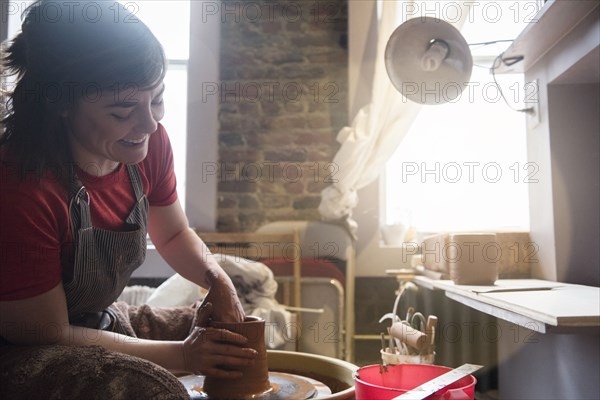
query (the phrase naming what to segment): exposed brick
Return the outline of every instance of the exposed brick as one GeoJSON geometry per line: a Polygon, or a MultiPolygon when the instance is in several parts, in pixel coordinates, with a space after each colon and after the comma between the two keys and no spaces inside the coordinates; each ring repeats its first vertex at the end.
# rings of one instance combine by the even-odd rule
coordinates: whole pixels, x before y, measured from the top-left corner
{"type": "Polygon", "coordinates": [[[300,47],[314,46],[319,47],[329,47],[335,44],[335,39],[332,39],[332,37],[326,33],[316,32],[318,33],[307,33],[301,36],[297,36],[291,39],[292,45],[300,47]]]}
{"type": "Polygon", "coordinates": [[[296,129],[304,127],[306,124],[306,116],[290,115],[289,114],[278,117],[271,118],[268,122],[268,127],[274,131],[285,129],[296,129]]]}
{"type": "Polygon", "coordinates": [[[261,194],[260,198],[262,206],[266,209],[278,208],[289,207],[291,206],[291,200],[290,196],[286,195],[272,194],[261,194]]]}
{"type": "Polygon", "coordinates": [[[239,132],[247,130],[255,130],[260,128],[261,121],[254,119],[249,119],[239,115],[226,114],[219,116],[219,120],[221,127],[221,132],[239,132]]]}
{"type": "Polygon", "coordinates": [[[310,63],[321,64],[326,64],[330,63],[338,58],[343,55],[336,51],[320,51],[308,54],[307,53],[307,58],[310,63]]]}
{"type": "Polygon", "coordinates": [[[247,115],[252,114],[257,116],[260,111],[260,102],[258,101],[251,101],[251,98],[249,101],[245,101],[240,103],[239,106],[239,112],[242,114],[247,115]]]}
{"type": "Polygon", "coordinates": [[[306,161],[311,161],[320,162],[332,159],[334,154],[334,150],[330,148],[318,148],[314,147],[306,153],[306,161]]]}
{"type": "Polygon", "coordinates": [[[274,34],[280,32],[282,29],[282,22],[280,21],[265,21],[267,22],[263,22],[262,27],[263,32],[269,34],[274,34]]]}
{"type": "Polygon", "coordinates": [[[322,78],[326,76],[325,70],[320,66],[315,66],[311,64],[295,64],[291,65],[286,65],[282,67],[283,77],[291,79],[317,79],[322,78]]]}
{"type": "Polygon", "coordinates": [[[329,184],[323,181],[312,181],[307,184],[307,191],[310,193],[321,193],[322,190],[326,188],[329,184]]]}
{"type": "MultiPolygon", "coordinates": [[[[246,47],[256,47],[256,44],[261,42],[262,37],[260,33],[256,32],[253,32],[249,30],[246,30],[243,35],[239,38],[241,43],[240,42],[241,46],[246,47]]],[[[238,25],[245,26],[253,26],[250,24],[241,23],[238,25]]]]}
{"type": "Polygon", "coordinates": [[[217,219],[217,230],[221,232],[236,232],[240,230],[240,226],[239,221],[237,217],[232,215],[219,215],[217,219]]]}
{"type": "Polygon", "coordinates": [[[319,115],[311,115],[308,119],[308,127],[314,129],[326,128],[330,128],[331,126],[331,122],[329,116],[319,115]]]}
{"type": "Polygon", "coordinates": [[[230,114],[237,114],[238,112],[238,104],[234,103],[231,103],[221,102],[219,106],[219,111],[222,117],[225,117],[225,115],[230,114]]]}
{"type": "Polygon", "coordinates": [[[279,209],[269,209],[267,213],[264,215],[268,215],[270,220],[272,221],[283,220],[291,220],[302,219],[300,218],[296,218],[297,212],[294,210],[290,208],[281,208],[279,209]]]}
{"type": "Polygon", "coordinates": [[[290,182],[284,183],[284,186],[287,192],[287,193],[294,194],[299,194],[303,193],[304,189],[304,184],[300,181],[296,181],[298,182],[290,182]]]}
{"type": "Polygon", "coordinates": [[[285,26],[285,28],[288,32],[295,33],[302,32],[303,26],[303,24],[302,23],[298,21],[294,21],[290,20],[290,22],[289,20],[285,26]]]}
{"type": "Polygon", "coordinates": [[[270,49],[263,52],[259,55],[263,62],[278,65],[282,64],[295,63],[301,63],[305,61],[304,55],[293,48],[287,46],[284,48],[270,49]]]}
{"type": "Polygon", "coordinates": [[[254,132],[250,131],[245,133],[244,137],[247,145],[248,146],[252,148],[256,148],[262,143],[261,138],[261,136],[265,136],[257,132],[254,132]]]}
{"type": "Polygon", "coordinates": [[[297,198],[295,201],[294,199],[293,205],[294,209],[312,209],[317,208],[320,203],[320,196],[305,196],[297,198]]]}
{"type": "Polygon", "coordinates": [[[324,159],[329,159],[328,155],[333,153],[338,146],[339,145],[331,131],[331,126],[325,130],[305,132],[301,132],[297,134],[295,140],[294,138],[294,143],[309,146],[311,150],[316,149],[320,150],[325,149],[329,150],[328,154],[324,159]]]}
{"type": "Polygon", "coordinates": [[[288,101],[286,102],[285,103],[285,111],[289,113],[302,113],[306,112],[307,108],[305,102],[301,101],[288,101]]]}
{"type": "Polygon", "coordinates": [[[244,14],[260,9],[268,12],[261,4],[231,1],[223,3],[235,11],[229,12],[221,25],[220,82],[215,83],[221,103],[219,113],[219,194],[217,228],[222,231],[253,231],[267,221],[298,219],[320,219],[317,209],[321,192],[333,170],[327,168],[339,146],[335,139],[339,129],[348,124],[347,101],[348,92],[347,71],[348,51],[343,39],[347,40],[347,0],[318,1],[308,0],[282,0],[272,4],[273,14],[253,17],[244,14]],[[291,14],[298,11],[297,19],[290,18],[291,14]]]}
{"type": "Polygon", "coordinates": [[[282,162],[280,166],[281,174],[281,181],[284,185],[292,183],[300,182],[305,174],[303,164],[299,162],[282,162]]]}
{"type": "Polygon", "coordinates": [[[218,172],[217,176],[220,182],[224,182],[239,181],[240,179],[240,168],[238,164],[233,162],[222,161],[218,163],[218,172]]]}
{"type": "Polygon", "coordinates": [[[311,209],[297,210],[295,212],[295,219],[304,220],[320,220],[321,218],[317,208],[313,208],[315,209],[311,209]]]}
{"type": "Polygon", "coordinates": [[[239,134],[235,133],[227,133],[225,134],[220,134],[219,137],[219,142],[227,146],[236,146],[243,145],[244,143],[243,137],[239,134]]]}
{"type": "Polygon", "coordinates": [[[277,115],[281,112],[282,106],[283,105],[279,102],[275,102],[274,100],[271,100],[269,96],[262,96],[260,104],[264,115],[273,116],[277,115]]]}
{"type": "Polygon", "coordinates": [[[235,181],[229,181],[225,182],[218,182],[218,191],[221,192],[247,193],[252,193],[257,191],[257,184],[253,182],[235,181]]]}
{"type": "Polygon", "coordinates": [[[263,224],[264,218],[264,212],[254,212],[250,213],[241,213],[239,216],[239,225],[241,231],[249,232],[254,231],[263,224]]]}
{"type": "Polygon", "coordinates": [[[251,209],[255,209],[259,208],[259,203],[256,197],[252,195],[241,195],[239,199],[239,206],[240,208],[251,209]]]}
{"type": "Polygon", "coordinates": [[[266,179],[270,179],[270,175],[272,175],[271,168],[268,166],[264,165],[264,163],[259,161],[260,162],[253,162],[243,163],[238,165],[240,179],[249,182],[259,182],[266,179]]]}
{"type": "Polygon", "coordinates": [[[295,141],[294,140],[296,133],[291,129],[284,129],[276,131],[270,132],[267,134],[260,135],[259,142],[264,147],[279,147],[288,146],[295,141]]]}
{"type": "Polygon", "coordinates": [[[238,66],[243,65],[247,67],[256,66],[257,64],[256,58],[252,56],[251,52],[247,50],[241,49],[239,51],[233,52],[225,52],[221,53],[220,58],[222,65],[233,66],[238,66]]]}
{"type": "Polygon", "coordinates": [[[237,207],[238,203],[237,198],[230,196],[219,195],[218,198],[218,207],[221,209],[226,209],[233,208],[237,207]]]}
{"type": "Polygon", "coordinates": [[[286,150],[282,149],[277,151],[269,151],[265,152],[264,158],[268,161],[279,162],[302,162],[306,160],[306,151],[302,149],[296,149],[286,150]]]}
{"type": "Polygon", "coordinates": [[[266,66],[258,66],[254,68],[243,68],[239,67],[235,68],[236,77],[241,80],[276,80],[282,77],[283,75],[279,67],[277,66],[268,65],[266,66]]]}
{"type": "Polygon", "coordinates": [[[253,149],[249,150],[230,150],[225,147],[221,147],[219,157],[222,162],[251,162],[255,161],[259,159],[259,152],[253,149]]]}
{"type": "Polygon", "coordinates": [[[275,194],[276,193],[283,194],[286,192],[283,186],[279,182],[269,181],[261,181],[259,185],[259,191],[264,194],[267,193],[275,194]]]}

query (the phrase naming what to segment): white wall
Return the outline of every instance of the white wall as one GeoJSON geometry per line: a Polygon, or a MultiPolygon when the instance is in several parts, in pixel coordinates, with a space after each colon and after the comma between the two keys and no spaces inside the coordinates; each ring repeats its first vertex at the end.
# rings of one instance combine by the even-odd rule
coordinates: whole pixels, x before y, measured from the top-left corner
{"type": "MultiPolygon", "coordinates": [[[[527,135],[529,161],[537,163],[540,171],[538,183],[530,186],[530,212],[532,240],[538,244],[539,269],[532,271],[533,277],[599,286],[600,270],[598,253],[599,233],[599,155],[600,59],[598,45],[600,34],[600,22],[597,9],[585,21],[574,28],[553,47],[532,67],[525,72],[526,81],[539,80],[540,124],[530,123],[527,135]]],[[[600,339],[597,328],[592,332],[577,330],[564,334],[557,333],[537,334],[522,328],[515,330],[500,320],[503,334],[499,344],[500,366],[499,370],[500,398],[539,399],[597,399],[600,392],[600,339]]]]}
{"type": "Polygon", "coordinates": [[[8,0],[0,0],[0,22],[1,20],[0,29],[0,42],[2,42],[7,39],[8,29],[8,0]]]}
{"type": "Polygon", "coordinates": [[[539,267],[531,273],[536,278],[594,285],[600,285],[597,244],[599,240],[598,193],[599,166],[598,155],[598,140],[599,124],[597,115],[600,56],[598,45],[600,27],[597,8],[595,14],[591,14],[550,49],[541,59],[525,72],[526,81],[538,81],[540,105],[540,122],[536,124],[529,121],[527,137],[528,161],[535,163],[539,170],[539,182],[530,185],[530,223],[532,240],[538,245],[539,267]]]}
{"type": "Polygon", "coordinates": [[[210,173],[215,170],[218,159],[218,131],[219,125],[218,118],[219,96],[206,96],[206,85],[219,83],[220,41],[220,18],[202,18],[206,1],[191,1],[191,15],[194,20],[191,26],[189,73],[188,100],[188,135],[187,158],[186,213],[190,221],[190,225],[206,231],[213,231],[216,225],[217,203],[217,173],[210,173]]]}
{"type": "Polygon", "coordinates": [[[600,150],[600,119],[597,115],[600,105],[600,82],[576,84],[553,84],[548,87],[551,150],[552,158],[552,179],[555,229],[557,278],[559,281],[586,285],[600,286],[600,250],[597,246],[600,242],[600,180],[599,176],[600,166],[599,156],[600,150]]]}
{"type": "MultiPolygon", "coordinates": [[[[191,226],[207,231],[215,230],[217,209],[217,175],[212,173],[218,161],[218,112],[219,100],[218,96],[205,96],[206,84],[219,83],[220,31],[221,26],[219,18],[203,18],[204,1],[191,1],[191,16],[194,21],[191,25],[190,50],[188,77],[194,78],[188,80],[187,166],[185,210],[191,226]]],[[[170,277],[174,272],[151,245],[147,251],[147,256],[143,266],[134,272],[133,277],[170,277]]]]}
{"type": "MultiPolygon", "coordinates": [[[[376,1],[355,1],[349,0],[349,114],[350,120],[349,125],[359,109],[370,102],[372,80],[376,55],[377,31],[377,22],[376,1]]],[[[356,273],[357,277],[366,276],[384,276],[386,269],[403,267],[407,265],[410,260],[399,248],[380,246],[380,233],[379,235],[381,201],[380,196],[380,183],[379,179],[358,192],[359,202],[353,213],[353,217],[358,225],[357,258],[356,273]]]]}

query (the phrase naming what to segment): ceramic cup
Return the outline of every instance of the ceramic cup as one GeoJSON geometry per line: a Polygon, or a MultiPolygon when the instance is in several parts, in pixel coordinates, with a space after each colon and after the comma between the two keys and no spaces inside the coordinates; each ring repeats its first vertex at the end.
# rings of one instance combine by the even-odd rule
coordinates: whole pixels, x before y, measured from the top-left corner
{"type": "Polygon", "coordinates": [[[225,329],[242,335],[248,339],[248,343],[243,346],[251,348],[259,352],[253,365],[241,369],[242,377],[238,379],[227,379],[211,377],[207,376],[204,381],[203,390],[211,399],[240,399],[253,398],[272,389],[269,380],[266,348],[264,339],[265,325],[265,321],[259,317],[249,316],[242,323],[211,322],[210,326],[219,329],[225,329]]]}

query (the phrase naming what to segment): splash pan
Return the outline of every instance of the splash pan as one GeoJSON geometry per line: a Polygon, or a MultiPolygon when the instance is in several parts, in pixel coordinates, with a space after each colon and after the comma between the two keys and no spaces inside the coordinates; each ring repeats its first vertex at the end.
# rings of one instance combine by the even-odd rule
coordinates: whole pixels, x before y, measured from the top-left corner
{"type": "MultiPolygon", "coordinates": [[[[354,399],[354,374],[358,367],[350,363],[332,358],[307,353],[283,351],[268,350],[267,354],[269,369],[269,379],[271,383],[271,389],[263,393],[250,397],[251,399],[264,400],[275,400],[336,399],[354,399]]],[[[192,399],[210,400],[209,396],[202,392],[203,376],[197,375],[189,375],[178,378],[186,388],[192,399]]]]}
{"type": "MultiPolygon", "coordinates": [[[[330,388],[325,384],[314,379],[286,373],[276,372],[269,372],[269,380],[271,384],[271,389],[263,393],[249,397],[249,399],[264,400],[297,400],[318,399],[331,394],[330,388]]],[[[210,399],[212,398],[202,391],[202,387],[204,380],[204,376],[190,375],[180,379],[186,388],[189,394],[191,399],[210,399]]]]}

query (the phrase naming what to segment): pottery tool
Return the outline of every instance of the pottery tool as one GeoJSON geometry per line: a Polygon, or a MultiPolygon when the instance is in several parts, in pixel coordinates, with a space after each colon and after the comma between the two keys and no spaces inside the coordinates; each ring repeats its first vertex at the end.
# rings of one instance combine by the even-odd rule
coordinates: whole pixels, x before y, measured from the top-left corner
{"type": "Polygon", "coordinates": [[[463,365],[420,385],[417,387],[403,394],[392,399],[393,400],[422,400],[457,381],[462,378],[469,375],[483,367],[483,366],[472,364],[463,364],[463,365]]]}
{"type": "Polygon", "coordinates": [[[393,354],[407,355],[411,353],[410,352],[406,343],[395,337],[391,334],[391,328],[389,327],[388,326],[387,330],[389,337],[389,352],[393,354]]]}
{"type": "Polygon", "coordinates": [[[397,322],[393,323],[390,329],[390,335],[396,338],[412,347],[418,351],[421,351],[428,343],[428,339],[426,334],[414,328],[405,322],[397,322]]]}
{"type": "Polygon", "coordinates": [[[414,306],[413,308],[412,306],[407,309],[406,318],[405,320],[408,322],[410,322],[415,311],[414,306]]]}
{"type": "Polygon", "coordinates": [[[421,331],[425,331],[426,321],[426,320],[423,314],[419,312],[414,312],[411,317],[411,319],[406,321],[409,321],[411,326],[416,329],[421,331]]]}
{"type": "MultiPolygon", "coordinates": [[[[395,322],[400,322],[400,317],[397,316],[396,312],[400,295],[398,295],[395,302],[394,307],[394,312],[386,314],[380,318],[379,323],[381,323],[387,319],[391,319],[393,324],[395,322]]],[[[390,352],[394,352],[395,347],[399,349],[402,348],[401,343],[398,339],[393,337],[390,333],[390,329],[388,326],[387,331],[389,335],[389,346],[390,352]]]]}
{"type": "Polygon", "coordinates": [[[435,332],[438,319],[437,316],[433,315],[429,315],[427,319],[425,328],[425,332],[428,336],[429,340],[429,343],[427,349],[427,354],[431,354],[433,351],[435,347],[435,332]]]}
{"type": "MultiPolygon", "coordinates": [[[[381,332],[381,339],[382,351],[385,352],[386,350],[385,336],[383,332],[381,332]]],[[[389,348],[390,352],[392,352],[392,350],[393,349],[389,348]]]]}

